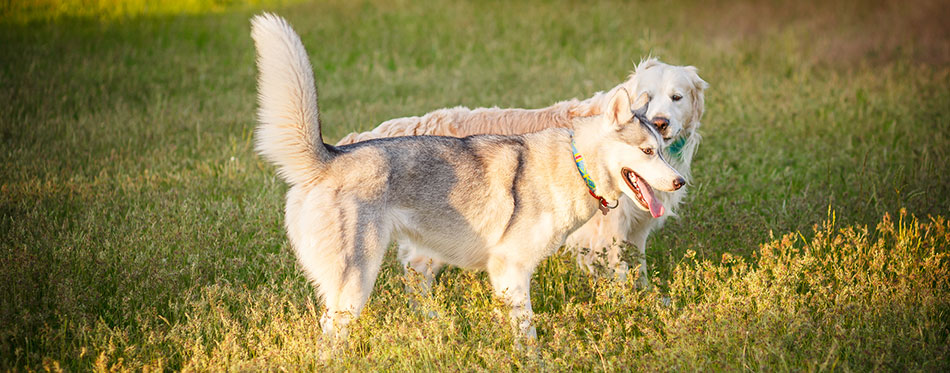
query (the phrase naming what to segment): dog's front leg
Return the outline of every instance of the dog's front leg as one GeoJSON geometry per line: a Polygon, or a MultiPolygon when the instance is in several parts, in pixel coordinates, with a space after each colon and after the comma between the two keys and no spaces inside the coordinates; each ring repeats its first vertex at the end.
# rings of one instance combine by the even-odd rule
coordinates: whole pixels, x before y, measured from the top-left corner
{"type": "MultiPolygon", "coordinates": [[[[421,310],[420,304],[417,301],[415,295],[426,295],[430,294],[436,277],[445,266],[444,262],[423,255],[415,244],[407,240],[401,240],[398,245],[398,253],[399,259],[403,266],[407,278],[410,282],[406,284],[406,291],[410,296],[410,305],[417,311],[421,310]],[[416,275],[421,275],[421,282],[416,282],[416,275]]],[[[427,315],[433,318],[438,315],[434,310],[430,310],[427,315]]]]}
{"type": "MultiPolygon", "coordinates": [[[[398,244],[398,256],[406,274],[410,274],[410,271],[414,271],[421,275],[423,280],[420,290],[425,293],[430,292],[436,276],[440,273],[445,266],[444,262],[428,257],[422,254],[415,244],[406,240],[401,240],[398,244]]],[[[411,292],[412,288],[407,288],[407,291],[411,292]]]]}
{"type": "Polygon", "coordinates": [[[496,295],[505,301],[510,308],[509,315],[513,326],[524,336],[531,338],[536,338],[536,330],[532,323],[533,313],[530,300],[530,283],[533,267],[512,261],[507,258],[491,258],[488,264],[488,272],[496,295]]]}
{"type": "Polygon", "coordinates": [[[623,260],[622,255],[624,248],[624,243],[615,241],[606,248],[607,252],[606,254],[607,258],[607,266],[612,272],[614,281],[615,280],[622,283],[626,282],[627,275],[629,270],[628,264],[623,260]]]}
{"type": "Polygon", "coordinates": [[[646,256],[646,242],[650,230],[639,227],[639,229],[632,233],[631,241],[637,250],[637,258],[639,262],[639,274],[637,280],[639,289],[647,290],[651,288],[651,284],[648,275],[646,256]]]}

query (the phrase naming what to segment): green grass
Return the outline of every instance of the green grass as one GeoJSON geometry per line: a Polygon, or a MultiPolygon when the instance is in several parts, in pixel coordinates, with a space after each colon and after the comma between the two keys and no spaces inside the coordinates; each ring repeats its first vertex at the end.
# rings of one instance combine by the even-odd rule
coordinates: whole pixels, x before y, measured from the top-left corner
{"type": "Polygon", "coordinates": [[[290,4],[301,0],[20,0],[16,1],[6,1],[0,4],[0,18],[19,23],[26,23],[38,21],[53,21],[68,17],[81,17],[98,19],[107,21],[136,16],[146,16],[207,13],[231,11],[238,9],[251,9],[263,6],[276,6],[290,4]]]}
{"type": "Polygon", "coordinates": [[[441,2],[437,3],[329,1],[272,9],[287,17],[301,35],[315,66],[326,138],[332,142],[354,129],[366,130],[387,119],[455,105],[537,107],[571,97],[585,97],[619,83],[641,57],[652,54],[669,63],[697,65],[710,85],[690,196],[679,215],[649,240],[648,260],[657,290],[646,292],[586,275],[563,253],[544,261],[536,273],[532,291],[539,337],[535,345],[517,349],[483,273],[447,270],[431,296],[417,296],[422,311],[411,310],[400,270],[390,256],[368,306],[353,329],[349,345],[322,359],[328,347],[317,324],[322,306],[298,269],[281,226],[285,186],[253,151],[255,68],[248,19],[256,11],[229,5],[212,14],[152,13],[108,16],[11,17],[0,20],[0,322],[0,369],[140,369],[521,370],[947,370],[950,366],[950,223],[944,218],[950,211],[950,37],[943,21],[946,4],[924,0],[911,7],[873,2],[709,3],[441,2]]]}

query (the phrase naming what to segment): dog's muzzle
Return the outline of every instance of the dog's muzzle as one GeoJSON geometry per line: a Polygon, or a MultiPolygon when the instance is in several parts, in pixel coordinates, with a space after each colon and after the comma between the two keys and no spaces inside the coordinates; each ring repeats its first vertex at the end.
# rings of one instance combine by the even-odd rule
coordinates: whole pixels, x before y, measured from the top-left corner
{"type": "Polygon", "coordinates": [[[657,130],[658,131],[662,133],[669,127],[670,123],[669,119],[664,117],[654,117],[652,121],[651,122],[653,125],[657,130]]]}

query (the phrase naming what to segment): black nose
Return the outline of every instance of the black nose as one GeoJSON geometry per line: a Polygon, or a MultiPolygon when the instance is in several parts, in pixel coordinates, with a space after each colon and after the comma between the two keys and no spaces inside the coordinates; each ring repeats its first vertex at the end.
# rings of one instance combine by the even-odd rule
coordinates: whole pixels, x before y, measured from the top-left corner
{"type": "Polygon", "coordinates": [[[669,125],[669,119],[662,117],[655,117],[652,121],[653,125],[655,126],[658,131],[662,131],[666,129],[669,125]]]}
{"type": "Polygon", "coordinates": [[[684,186],[686,182],[684,178],[682,177],[677,177],[677,178],[673,180],[673,184],[674,190],[677,190],[684,186]]]}

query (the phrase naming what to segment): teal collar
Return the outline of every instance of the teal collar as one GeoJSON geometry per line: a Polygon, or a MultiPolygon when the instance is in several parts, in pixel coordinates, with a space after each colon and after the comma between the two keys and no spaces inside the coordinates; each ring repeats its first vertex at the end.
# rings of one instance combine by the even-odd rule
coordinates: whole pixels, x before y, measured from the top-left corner
{"type": "Polygon", "coordinates": [[[571,138],[571,146],[576,166],[581,176],[584,180],[589,190],[590,195],[599,201],[598,207],[603,214],[606,215],[609,209],[616,208],[617,204],[610,207],[605,199],[595,193],[596,187],[594,182],[587,171],[583,157],[578,151],[572,135],[571,138]]]}
{"type": "Polygon", "coordinates": [[[680,137],[668,146],[667,150],[672,158],[682,159],[682,153],[686,143],[686,137],[680,137]]]}

